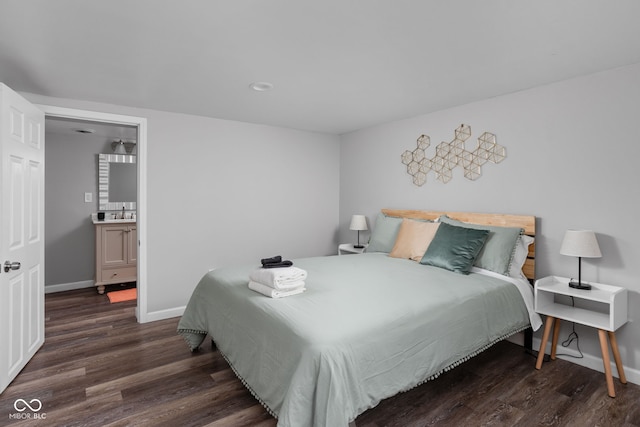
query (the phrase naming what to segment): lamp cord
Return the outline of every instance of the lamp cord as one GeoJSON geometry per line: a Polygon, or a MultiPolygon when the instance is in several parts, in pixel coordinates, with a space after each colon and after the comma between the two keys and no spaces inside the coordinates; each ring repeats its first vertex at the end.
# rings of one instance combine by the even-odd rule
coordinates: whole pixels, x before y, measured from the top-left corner
{"type": "MultiPolygon", "coordinates": [[[[573,341],[575,341],[577,350],[579,352],[579,356],[570,354],[562,353],[557,353],[556,356],[563,356],[570,357],[578,359],[585,358],[579,346],[579,337],[575,329],[575,322],[572,322],[572,331],[567,337],[561,344],[565,348],[569,347],[573,341]]],[[[571,296],[572,306],[576,306],[575,305],[574,297],[571,296]]]]}

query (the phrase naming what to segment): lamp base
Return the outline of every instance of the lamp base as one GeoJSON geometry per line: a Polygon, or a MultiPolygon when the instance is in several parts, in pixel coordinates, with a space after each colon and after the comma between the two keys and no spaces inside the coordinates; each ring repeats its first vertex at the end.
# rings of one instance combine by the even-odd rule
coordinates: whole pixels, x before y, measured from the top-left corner
{"type": "Polygon", "coordinates": [[[591,289],[591,285],[584,283],[583,283],[572,281],[569,282],[569,287],[582,290],[589,290],[591,289]]]}
{"type": "Polygon", "coordinates": [[[354,245],[353,247],[357,249],[361,249],[364,248],[364,245],[354,245]]]}

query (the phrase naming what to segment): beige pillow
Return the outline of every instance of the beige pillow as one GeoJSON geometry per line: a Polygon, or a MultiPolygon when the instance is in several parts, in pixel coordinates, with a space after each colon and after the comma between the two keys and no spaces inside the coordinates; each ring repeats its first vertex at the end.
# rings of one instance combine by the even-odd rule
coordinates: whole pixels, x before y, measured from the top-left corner
{"type": "Polygon", "coordinates": [[[402,222],[393,248],[389,255],[391,257],[407,259],[411,259],[415,261],[420,261],[434,237],[440,224],[431,222],[419,221],[404,218],[402,222]]]}

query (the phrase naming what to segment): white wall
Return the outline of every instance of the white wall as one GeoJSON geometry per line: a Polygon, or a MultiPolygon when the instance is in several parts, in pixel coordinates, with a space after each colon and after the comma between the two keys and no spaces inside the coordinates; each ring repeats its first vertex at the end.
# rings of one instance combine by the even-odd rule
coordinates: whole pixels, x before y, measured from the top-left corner
{"type": "Polygon", "coordinates": [[[174,313],[186,304],[197,282],[210,268],[239,263],[259,263],[260,258],[280,254],[287,258],[324,255],[336,253],[339,189],[339,140],[337,136],[252,124],[150,110],[47,97],[25,93],[25,97],[34,103],[141,117],[147,118],[148,134],[147,214],[148,254],[148,311],[152,317],[162,317],[164,313],[174,313]]]}
{"type": "MultiPolygon", "coordinates": [[[[341,147],[340,241],[353,241],[356,235],[348,230],[350,215],[362,212],[372,221],[381,207],[532,214],[539,218],[537,233],[537,277],[548,275],[577,276],[577,259],[558,254],[564,231],[569,228],[587,228],[596,231],[603,255],[601,259],[583,259],[583,279],[622,286],[630,289],[629,316],[631,321],[617,332],[623,363],[631,369],[640,370],[640,284],[637,267],[640,256],[638,223],[640,171],[640,65],[634,65],[528,90],[409,119],[386,124],[343,135],[341,147]],[[468,181],[458,169],[449,183],[441,184],[432,173],[423,187],[414,186],[399,157],[403,152],[415,148],[415,139],[423,133],[430,135],[432,144],[427,154],[431,158],[438,142],[452,140],[454,131],[462,122],[472,127],[472,138],[467,141],[467,148],[474,149],[478,135],[486,131],[496,134],[498,143],[506,147],[508,157],[500,164],[485,164],[482,175],[477,181],[468,181]]],[[[593,329],[578,327],[581,347],[602,370],[597,334],[593,329]]],[[[563,337],[569,328],[565,325],[563,337]]]]}

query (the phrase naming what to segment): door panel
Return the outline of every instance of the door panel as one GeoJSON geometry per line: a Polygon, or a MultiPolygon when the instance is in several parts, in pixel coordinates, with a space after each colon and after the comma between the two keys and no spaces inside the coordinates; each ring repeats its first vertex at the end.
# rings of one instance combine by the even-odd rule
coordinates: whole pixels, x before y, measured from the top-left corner
{"type": "Polygon", "coordinates": [[[27,341],[24,346],[27,348],[27,354],[34,354],[43,343],[42,329],[44,326],[44,300],[39,294],[44,292],[44,282],[43,273],[40,265],[36,265],[35,267],[31,268],[28,274],[28,288],[27,303],[28,307],[26,319],[27,324],[26,329],[28,330],[27,341]]]}
{"type": "MultiPolygon", "coordinates": [[[[8,342],[9,352],[9,358],[8,360],[9,374],[21,369],[20,364],[24,357],[23,332],[23,319],[18,315],[13,314],[9,318],[9,324],[10,338],[8,342]]],[[[24,275],[21,274],[9,280],[9,299],[12,307],[19,307],[23,306],[25,297],[24,292],[25,288],[24,283],[24,275]]]]}
{"type": "Polygon", "coordinates": [[[43,190],[42,185],[44,181],[43,176],[43,166],[41,162],[29,161],[29,193],[30,197],[28,207],[28,233],[27,238],[29,243],[31,244],[39,242],[42,238],[42,230],[41,225],[43,222],[42,217],[44,208],[41,204],[43,197],[43,190]]]}
{"type": "Polygon", "coordinates": [[[9,198],[8,216],[6,219],[9,223],[9,250],[16,250],[20,248],[24,245],[23,235],[24,225],[24,215],[23,211],[24,207],[24,159],[13,155],[9,157],[9,198]]]}
{"type": "Polygon", "coordinates": [[[130,235],[128,239],[128,257],[129,263],[137,263],[137,248],[138,244],[137,227],[130,227],[130,235]]]}
{"type": "Polygon", "coordinates": [[[44,141],[43,136],[44,114],[19,95],[0,82],[0,343],[0,393],[4,390],[31,358],[44,342],[44,240],[42,235],[44,228],[44,141]],[[14,263],[17,268],[4,271],[5,262],[14,263]]]}
{"type": "Polygon", "coordinates": [[[103,254],[103,266],[109,266],[124,265],[127,263],[126,252],[126,245],[125,232],[123,227],[117,226],[119,227],[103,227],[102,231],[103,233],[103,246],[102,250],[103,254]]]}

